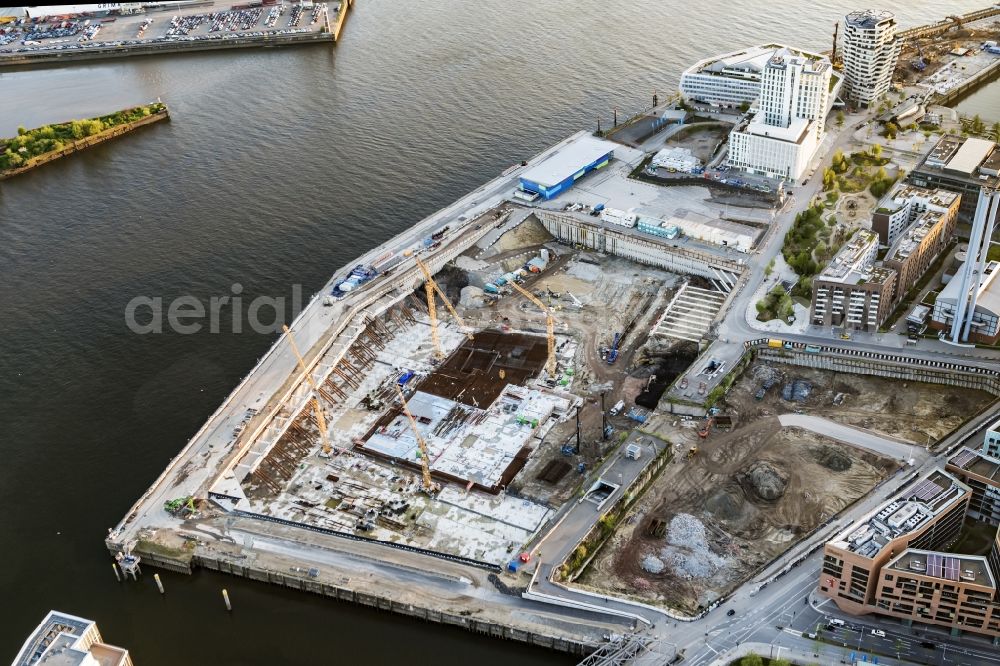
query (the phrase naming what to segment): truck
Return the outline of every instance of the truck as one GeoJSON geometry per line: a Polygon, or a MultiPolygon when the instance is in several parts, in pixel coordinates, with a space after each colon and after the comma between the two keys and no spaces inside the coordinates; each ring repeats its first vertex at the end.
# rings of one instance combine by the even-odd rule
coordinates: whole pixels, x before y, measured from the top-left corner
{"type": "Polygon", "coordinates": [[[779,339],[768,339],[768,347],[771,348],[779,349],[783,347],[783,342],[779,339]]]}
{"type": "Polygon", "coordinates": [[[359,264],[352,269],[347,278],[336,284],[331,291],[331,295],[338,299],[345,297],[347,293],[351,292],[377,276],[378,272],[373,266],[367,265],[359,264]]]}
{"type": "Polygon", "coordinates": [[[623,410],[625,405],[624,400],[619,400],[609,411],[609,416],[616,416],[623,410]]]}

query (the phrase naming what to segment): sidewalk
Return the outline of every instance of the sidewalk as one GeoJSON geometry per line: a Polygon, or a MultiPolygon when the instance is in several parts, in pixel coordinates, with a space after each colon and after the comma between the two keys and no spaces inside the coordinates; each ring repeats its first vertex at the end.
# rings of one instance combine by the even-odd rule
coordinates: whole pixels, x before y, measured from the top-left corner
{"type": "MultiPolygon", "coordinates": [[[[818,644],[819,652],[808,652],[798,649],[778,645],[763,643],[745,643],[735,648],[719,653],[709,666],[726,666],[736,659],[754,653],[766,658],[780,658],[789,660],[794,664],[825,664],[850,663],[849,659],[845,660],[843,653],[845,648],[818,644]]],[[[879,655],[878,664],[886,666],[921,666],[915,662],[886,657],[879,655]]],[[[871,663],[871,654],[867,660],[871,663]]],[[[857,660],[862,660],[859,653],[857,660]]]]}

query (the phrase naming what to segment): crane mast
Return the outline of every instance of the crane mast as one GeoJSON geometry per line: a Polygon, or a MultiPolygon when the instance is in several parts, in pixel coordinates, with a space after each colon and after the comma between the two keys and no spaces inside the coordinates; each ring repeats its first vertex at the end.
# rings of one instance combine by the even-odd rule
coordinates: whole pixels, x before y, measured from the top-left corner
{"type": "Polygon", "coordinates": [[[402,387],[397,384],[396,388],[399,397],[402,410],[408,419],[418,445],[421,454],[420,458],[422,477],[422,488],[425,493],[432,496],[436,494],[440,489],[440,485],[435,483],[432,479],[429,466],[429,452],[425,441],[418,430],[417,422],[408,408],[407,403],[403,394],[402,387]]]}
{"type": "Polygon", "coordinates": [[[330,443],[324,414],[319,401],[319,389],[314,380],[311,373],[308,371],[303,358],[300,353],[289,328],[283,324],[283,331],[287,336],[300,368],[306,376],[307,380],[311,387],[313,394],[310,402],[313,408],[318,427],[321,435],[322,457],[329,457],[332,450],[332,447],[330,443]]]}
{"type": "Polygon", "coordinates": [[[512,280],[509,284],[533,303],[541,309],[546,316],[546,327],[548,354],[546,368],[550,378],[554,378],[556,373],[555,343],[554,330],[554,318],[551,310],[535,296],[512,280]]]}
{"type": "Polygon", "coordinates": [[[465,332],[469,340],[473,340],[474,336],[457,313],[444,292],[434,280],[428,266],[418,257],[413,257],[423,273],[425,278],[425,289],[428,305],[428,315],[431,323],[432,337],[436,357],[440,359],[444,357],[439,338],[435,293],[439,296],[451,315],[465,332]]]}

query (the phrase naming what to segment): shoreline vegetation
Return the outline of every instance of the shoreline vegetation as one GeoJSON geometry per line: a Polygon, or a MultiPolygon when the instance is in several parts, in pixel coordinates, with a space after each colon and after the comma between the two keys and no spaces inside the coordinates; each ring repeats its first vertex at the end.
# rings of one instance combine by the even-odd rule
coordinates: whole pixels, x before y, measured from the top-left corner
{"type": "Polygon", "coordinates": [[[91,118],[47,125],[31,129],[19,127],[15,137],[0,138],[0,177],[13,175],[128,132],[140,126],[167,118],[169,114],[166,104],[159,102],[128,108],[109,114],[91,118]]]}

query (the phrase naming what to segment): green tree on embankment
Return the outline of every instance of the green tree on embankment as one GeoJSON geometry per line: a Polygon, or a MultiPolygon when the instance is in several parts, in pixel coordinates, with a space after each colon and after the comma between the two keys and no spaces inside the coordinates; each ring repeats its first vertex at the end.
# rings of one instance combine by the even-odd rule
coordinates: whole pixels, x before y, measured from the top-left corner
{"type": "Polygon", "coordinates": [[[161,111],[165,108],[163,103],[156,103],[135,107],[99,117],[43,126],[29,130],[19,126],[17,136],[0,140],[0,170],[12,169],[23,165],[30,159],[49,152],[61,150],[69,143],[98,133],[107,129],[133,122],[161,111]]]}

